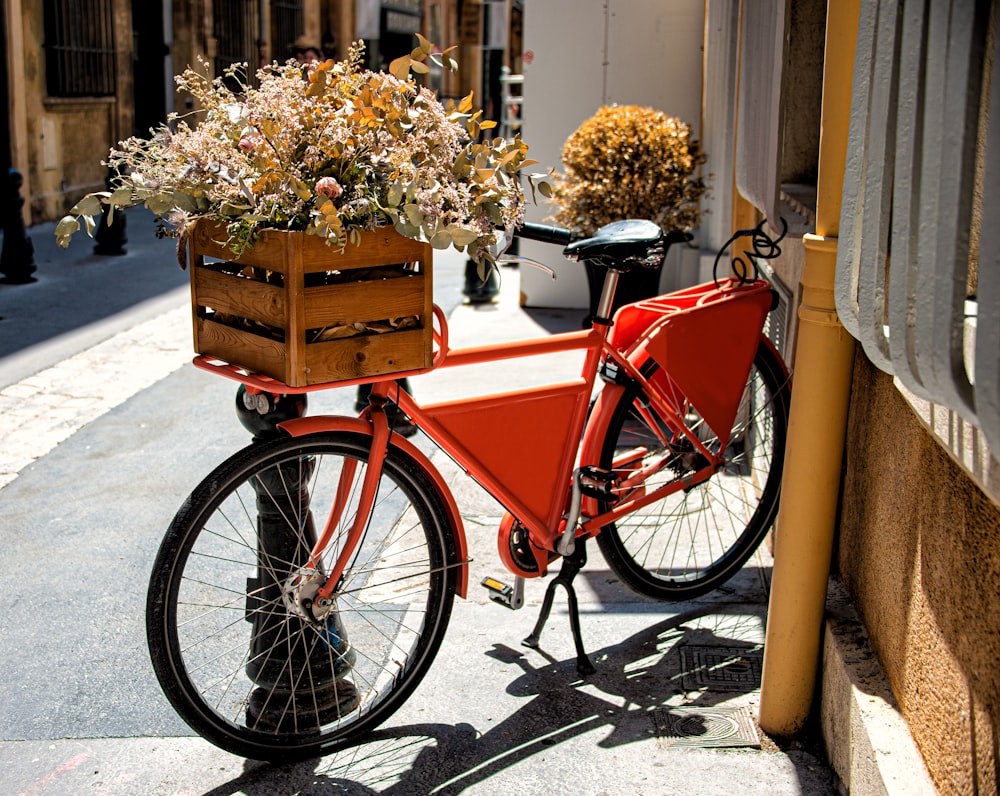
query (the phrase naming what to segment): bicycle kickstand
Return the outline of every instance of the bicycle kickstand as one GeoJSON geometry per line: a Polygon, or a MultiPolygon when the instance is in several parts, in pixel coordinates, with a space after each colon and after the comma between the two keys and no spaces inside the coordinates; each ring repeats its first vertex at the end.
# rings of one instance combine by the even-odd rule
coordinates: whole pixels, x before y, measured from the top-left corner
{"type": "Polygon", "coordinates": [[[584,650],[580,626],[578,603],[573,581],[586,562],[586,554],[584,540],[578,539],[573,553],[563,558],[560,571],[556,578],[548,585],[538,619],[532,633],[522,641],[522,645],[535,649],[539,648],[539,638],[550,613],[554,598],[556,587],[562,585],[567,593],[570,624],[577,655],[577,672],[581,675],[589,675],[597,672],[584,650]]]}

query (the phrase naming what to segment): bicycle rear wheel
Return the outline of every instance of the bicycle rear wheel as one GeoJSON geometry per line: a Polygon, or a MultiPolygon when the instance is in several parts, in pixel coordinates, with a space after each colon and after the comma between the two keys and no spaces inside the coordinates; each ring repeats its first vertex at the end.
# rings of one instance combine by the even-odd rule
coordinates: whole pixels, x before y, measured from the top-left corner
{"type": "Polygon", "coordinates": [[[278,761],[323,754],[362,737],[398,709],[426,673],[444,636],[454,597],[457,565],[453,532],[441,498],[423,469],[397,448],[389,448],[369,524],[328,606],[318,619],[309,598],[335,560],[353,519],[371,441],[362,435],[327,433],[251,445],[224,462],[195,489],[169,527],[155,562],[148,591],[147,638],[153,666],[166,696],[183,719],[201,736],[228,751],[248,758],[278,761]],[[316,537],[315,525],[325,523],[339,493],[344,509],[312,581],[304,567],[316,537]]]}
{"type": "MultiPolygon", "coordinates": [[[[608,565],[629,587],[644,595],[663,600],[682,600],[697,597],[720,586],[741,568],[757,548],[776,516],[788,423],[790,393],[783,367],[771,348],[760,341],[724,456],[726,465],[706,481],[692,488],[682,489],[603,528],[596,538],[608,565]]],[[[652,418],[643,392],[631,387],[623,393],[609,423],[602,451],[602,467],[609,469],[627,451],[643,450],[645,462],[666,456],[668,463],[642,486],[647,494],[671,481],[682,480],[691,474],[692,448],[682,436],[671,438],[664,425],[652,418]]],[[[693,408],[688,407],[686,423],[710,451],[718,451],[719,441],[693,408]]],[[[645,376],[655,381],[657,367],[650,361],[645,376]]]]}

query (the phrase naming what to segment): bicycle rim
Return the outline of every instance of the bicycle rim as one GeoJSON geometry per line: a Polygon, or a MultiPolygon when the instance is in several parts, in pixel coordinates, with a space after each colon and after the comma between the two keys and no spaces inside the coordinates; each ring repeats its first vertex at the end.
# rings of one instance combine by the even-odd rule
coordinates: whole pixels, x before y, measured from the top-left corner
{"type": "MultiPolygon", "coordinates": [[[[772,350],[762,341],[758,348],[724,456],[726,464],[708,480],[692,488],[682,489],[603,528],[596,539],[610,567],[625,583],[638,592],[657,599],[678,600],[696,597],[718,587],[736,573],[755,551],[776,517],[788,422],[789,390],[784,371],[772,350]]],[[[667,464],[642,486],[647,494],[672,481],[682,480],[690,475],[691,448],[679,434],[671,437],[662,424],[651,417],[643,394],[631,388],[624,392],[610,420],[602,453],[602,466],[607,468],[626,451],[645,449],[644,461],[667,457],[667,464]]],[[[687,407],[686,424],[711,451],[718,451],[719,441],[693,408],[687,407]]],[[[655,369],[651,365],[647,378],[653,380],[655,369]]]]}
{"type": "Polygon", "coordinates": [[[302,612],[303,566],[340,490],[344,509],[316,571],[329,572],[353,520],[368,455],[369,438],[352,435],[323,434],[252,445],[221,465],[193,492],[168,530],[155,563],[148,594],[147,633],[152,663],[167,698],[192,728],[208,740],[233,753],[254,759],[281,760],[324,753],[361,737],[393,714],[428,670],[446,629],[455,590],[455,556],[453,538],[441,500],[427,476],[410,458],[393,448],[386,458],[374,508],[362,539],[334,594],[333,608],[320,619],[302,612]]]}

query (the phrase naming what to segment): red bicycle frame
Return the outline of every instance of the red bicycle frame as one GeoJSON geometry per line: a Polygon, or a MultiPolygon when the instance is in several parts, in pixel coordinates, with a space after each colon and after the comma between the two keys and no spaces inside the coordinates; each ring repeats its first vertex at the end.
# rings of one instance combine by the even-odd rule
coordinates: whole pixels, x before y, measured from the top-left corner
{"type": "MultiPolygon", "coordinates": [[[[446,321],[438,307],[437,353],[431,369],[459,367],[502,360],[579,351],[585,354],[580,378],[566,382],[423,405],[397,386],[395,379],[428,371],[395,374],[373,383],[373,408],[389,399],[526,527],[536,548],[554,554],[565,527],[576,466],[599,465],[607,426],[623,391],[635,384],[649,400],[649,409],[672,435],[684,435],[707,463],[690,477],[646,494],[640,485],[666,461],[647,463],[629,472],[616,486],[622,498],[608,511],[598,514],[596,499],[583,498],[580,524],[572,517],[575,535],[594,536],[604,526],[666,495],[708,479],[720,465],[720,452],[709,451],[685,423],[685,411],[693,405],[725,448],[773,297],[769,282],[727,280],[705,284],[620,308],[611,326],[597,323],[590,330],[557,334],[544,338],[451,350],[448,346],[446,321]],[[588,412],[601,363],[612,363],[625,377],[606,384],[588,412]],[[650,378],[642,367],[651,360],[661,367],[650,378]]],[[[362,503],[340,555],[319,594],[326,598],[332,593],[365,526],[388,446],[398,443],[389,432],[383,411],[365,410],[372,445],[362,487],[362,503]]],[[[248,389],[282,394],[311,391],[356,383],[342,382],[295,388],[198,356],[196,365],[244,382],[248,389]]],[[[294,437],[338,426],[337,418],[311,417],[288,421],[280,426],[294,437]]],[[[317,561],[341,516],[344,499],[337,499],[311,558],[317,561]]],[[[624,469],[642,459],[642,450],[620,455],[615,465],[624,469]]],[[[467,549],[460,521],[456,521],[456,542],[459,551],[467,549]]],[[[548,554],[539,561],[539,575],[545,575],[548,554]]],[[[441,478],[434,479],[439,489],[448,490],[441,478]]],[[[345,472],[345,487],[356,473],[345,472]]]]}

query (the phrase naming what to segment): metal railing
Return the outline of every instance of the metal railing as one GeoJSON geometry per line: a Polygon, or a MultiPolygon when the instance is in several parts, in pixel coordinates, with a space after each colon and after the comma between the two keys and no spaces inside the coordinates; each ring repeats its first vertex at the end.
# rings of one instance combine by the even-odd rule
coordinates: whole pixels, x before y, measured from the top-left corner
{"type": "Polygon", "coordinates": [[[836,307],[847,330],[860,341],[868,358],[917,397],[952,410],[981,431],[993,453],[1000,452],[1000,58],[997,45],[996,3],[980,0],[863,0],[859,24],[849,141],[837,265],[836,307]]]}

